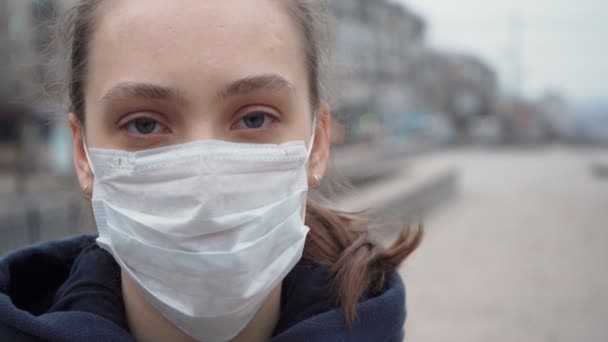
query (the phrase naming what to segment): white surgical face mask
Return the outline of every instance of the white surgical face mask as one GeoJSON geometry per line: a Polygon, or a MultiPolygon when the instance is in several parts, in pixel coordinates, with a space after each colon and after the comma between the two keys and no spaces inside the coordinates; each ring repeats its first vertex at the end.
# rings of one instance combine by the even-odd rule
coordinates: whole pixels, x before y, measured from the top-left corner
{"type": "Polygon", "coordinates": [[[95,176],[92,204],[99,233],[98,244],[112,254],[123,270],[127,272],[148,302],[178,328],[199,341],[226,341],[236,336],[252,319],[267,297],[301,258],[308,228],[303,223],[302,210],[308,188],[306,166],[310,153],[304,142],[292,142],[280,145],[242,144],[218,141],[202,141],[138,152],[92,149],[88,150],[88,158],[95,176]]]}

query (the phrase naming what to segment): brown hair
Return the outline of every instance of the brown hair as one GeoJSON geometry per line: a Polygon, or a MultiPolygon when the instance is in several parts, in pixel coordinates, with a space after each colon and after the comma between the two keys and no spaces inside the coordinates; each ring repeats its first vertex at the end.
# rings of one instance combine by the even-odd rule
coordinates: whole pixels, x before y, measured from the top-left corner
{"type": "MultiPolygon", "coordinates": [[[[369,222],[361,215],[354,215],[326,208],[309,198],[307,205],[306,223],[311,229],[307,237],[304,253],[304,258],[312,262],[329,268],[332,276],[334,301],[341,306],[347,323],[351,324],[356,318],[356,305],[363,296],[373,296],[383,291],[386,285],[387,275],[397,270],[399,266],[421,243],[423,232],[420,226],[418,229],[405,228],[395,243],[390,248],[383,248],[371,242],[368,235],[370,228],[369,222]]],[[[88,44],[95,29],[95,18],[103,0],[82,0],[67,15],[63,28],[59,32],[66,46],[68,66],[66,87],[70,110],[82,124],[85,119],[84,89],[87,71],[88,44]]],[[[310,99],[313,113],[317,112],[324,97],[323,67],[324,63],[327,21],[325,16],[328,12],[321,0],[290,0],[285,2],[287,10],[296,23],[301,34],[308,69],[310,99]]]]}

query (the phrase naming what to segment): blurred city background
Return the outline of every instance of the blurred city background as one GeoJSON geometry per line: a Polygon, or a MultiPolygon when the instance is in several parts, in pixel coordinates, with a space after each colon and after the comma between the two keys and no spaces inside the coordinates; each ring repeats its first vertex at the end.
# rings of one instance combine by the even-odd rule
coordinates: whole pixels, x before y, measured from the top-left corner
{"type": "MultiPolygon", "coordinates": [[[[563,0],[458,0],[329,0],[335,18],[333,55],[329,85],[335,117],[333,129],[333,172],[355,184],[353,192],[336,192],[331,204],[349,211],[370,208],[373,215],[397,225],[424,221],[428,238],[402,271],[408,286],[407,341],[608,341],[608,247],[608,56],[608,1],[582,0],[574,3],[563,0]]],[[[0,0],[0,254],[33,243],[94,230],[73,175],[70,137],[61,103],[45,96],[41,85],[58,81],[64,70],[49,61],[56,52],[49,46],[54,30],[46,24],[73,4],[75,0],[0,0]]],[[[394,230],[375,234],[380,243],[388,243],[394,230]]]]}

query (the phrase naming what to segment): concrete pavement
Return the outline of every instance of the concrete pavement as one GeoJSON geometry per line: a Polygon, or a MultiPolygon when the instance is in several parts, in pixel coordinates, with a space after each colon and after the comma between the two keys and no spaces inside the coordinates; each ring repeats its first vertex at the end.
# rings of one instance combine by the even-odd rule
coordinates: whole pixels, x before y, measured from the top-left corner
{"type": "Polygon", "coordinates": [[[475,150],[446,152],[421,158],[416,162],[440,167],[452,166],[460,171],[461,191],[457,199],[426,220],[427,238],[402,271],[408,287],[408,302],[407,341],[419,342],[536,341],[608,341],[608,190],[608,181],[594,175],[593,164],[608,162],[608,151],[552,147],[525,151],[493,151],[475,150]]]}

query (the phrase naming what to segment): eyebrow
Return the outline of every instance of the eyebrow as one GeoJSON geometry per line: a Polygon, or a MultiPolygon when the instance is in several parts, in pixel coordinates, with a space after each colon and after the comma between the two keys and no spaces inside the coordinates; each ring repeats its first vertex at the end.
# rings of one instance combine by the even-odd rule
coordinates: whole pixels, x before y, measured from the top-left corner
{"type": "Polygon", "coordinates": [[[241,96],[260,90],[287,90],[294,92],[296,88],[293,84],[283,77],[277,74],[264,74],[244,78],[233,82],[229,84],[219,92],[219,97],[225,99],[230,97],[241,96]]]}
{"type": "MultiPolygon", "coordinates": [[[[101,102],[108,102],[133,98],[137,98],[147,100],[153,100],[170,101],[184,104],[188,103],[179,90],[170,87],[149,83],[123,82],[114,86],[101,98],[101,102]]],[[[221,99],[225,99],[231,97],[247,95],[255,91],[264,90],[284,90],[295,91],[295,86],[283,77],[276,74],[262,74],[264,75],[251,76],[232,82],[224,87],[218,94],[221,99]]]]}
{"type": "Polygon", "coordinates": [[[149,83],[144,83],[124,82],[116,85],[109,90],[101,99],[102,102],[111,102],[115,100],[134,98],[149,100],[156,100],[171,101],[183,104],[187,103],[187,101],[178,90],[173,88],[149,83]]]}

